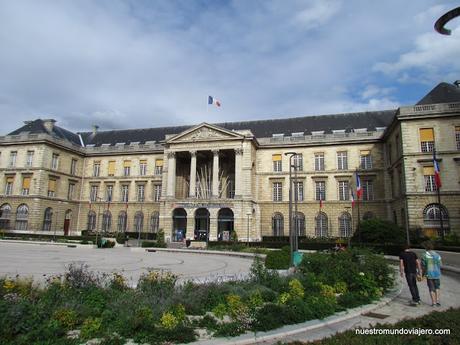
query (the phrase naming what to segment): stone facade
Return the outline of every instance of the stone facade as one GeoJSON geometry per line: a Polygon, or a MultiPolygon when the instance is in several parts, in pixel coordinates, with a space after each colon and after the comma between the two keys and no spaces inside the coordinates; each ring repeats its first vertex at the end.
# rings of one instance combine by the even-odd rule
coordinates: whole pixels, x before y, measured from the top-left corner
{"type": "Polygon", "coordinates": [[[201,124],[178,133],[165,135],[163,142],[153,141],[108,144],[91,144],[63,139],[53,134],[54,121],[42,120],[45,129],[40,133],[25,132],[0,137],[0,206],[3,210],[0,220],[0,226],[11,231],[77,234],[86,229],[108,231],[155,232],[162,228],[170,241],[199,238],[208,230],[210,240],[225,239],[233,229],[241,240],[260,240],[262,236],[289,235],[289,178],[290,152],[295,152],[294,162],[297,193],[298,233],[308,236],[346,236],[354,230],[358,221],[357,207],[352,208],[350,191],[356,189],[356,171],[360,177],[365,196],[359,203],[360,218],[376,217],[391,220],[408,229],[418,229],[430,234],[439,232],[440,222],[430,205],[437,205],[437,191],[427,191],[426,174],[433,165],[433,154],[429,146],[427,151],[421,147],[421,130],[433,129],[434,141],[443,183],[440,195],[445,214],[443,229],[460,232],[460,102],[400,108],[387,128],[356,128],[331,132],[291,133],[256,138],[250,129],[232,130],[215,125],[201,124]]]}

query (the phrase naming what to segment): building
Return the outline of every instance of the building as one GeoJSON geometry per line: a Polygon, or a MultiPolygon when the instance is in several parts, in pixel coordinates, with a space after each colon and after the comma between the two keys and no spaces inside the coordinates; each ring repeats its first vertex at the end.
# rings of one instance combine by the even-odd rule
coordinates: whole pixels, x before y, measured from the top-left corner
{"type": "Polygon", "coordinates": [[[292,186],[297,200],[297,231],[300,235],[342,237],[350,236],[357,223],[358,215],[351,202],[351,190],[355,188],[355,171],[359,173],[364,196],[360,203],[360,218],[376,217],[391,220],[403,227],[436,236],[442,226],[445,231],[460,232],[460,87],[441,82],[416,105],[392,110],[268,120],[129,130],[101,131],[96,125],[91,132],[74,133],[60,127],[51,119],[28,121],[22,127],[0,138],[0,169],[1,207],[0,228],[13,231],[77,234],[86,229],[104,231],[157,232],[161,227],[171,242],[185,238],[205,238],[208,231],[210,240],[226,240],[233,229],[241,240],[259,240],[264,236],[288,235],[289,223],[288,209],[290,152],[296,152],[292,159],[296,181],[292,186]],[[435,147],[442,177],[441,208],[438,203],[433,162],[435,147]]]}

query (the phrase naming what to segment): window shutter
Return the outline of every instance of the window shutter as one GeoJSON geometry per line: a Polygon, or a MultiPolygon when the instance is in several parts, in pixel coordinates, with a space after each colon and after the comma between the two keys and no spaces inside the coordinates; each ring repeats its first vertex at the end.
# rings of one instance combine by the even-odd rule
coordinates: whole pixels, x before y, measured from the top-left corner
{"type": "Polygon", "coordinates": [[[108,170],[108,174],[111,175],[115,175],[115,161],[109,161],[108,170]]]}
{"type": "Polygon", "coordinates": [[[370,150],[364,150],[360,151],[361,156],[371,155],[370,154],[370,150]]]}
{"type": "Polygon", "coordinates": [[[155,166],[160,167],[164,166],[163,165],[163,159],[157,159],[155,165],[155,166]]]}
{"type": "Polygon", "coordinates": [[[434,133],[433,128],[428,128],[424,129],[420,129],[420,141],[423,142],[430,142],[434,141],[434,133]]]}
{"type": "Polygon", "coordinates": [[[7,177],[6,181],[8,182],[6,183],[13,183],[14,179],[14,177],[7,177]]]}
{"type": "Polygon", "coordinates": [[[131,161],[130,160],[126,160],[125,162],[124,160],[124,167],[126,168],[127,167],[131,167],[131,161]]]}
{"type": "Polygon", "coordinates": [[[56,180],[52,179],[50,179],[48,185],[48,190],[52,192],[55,192],[56,188],[56,180]]]}
{"type": "Polygon", "coordinates": [[[432,166],[428,167],[423,167],[423,175],[426,176],[435,175],[434,171],[434,167],[432,166]]]}
{"type": "Polygon", "coordinates": [[[281,161],[282,159],[282,155],[280,154],[276,154],[272,155],[273,162],[274,161],[281,161]]]}
{"type": "Polygon", "coordinates": [[[30,184],[31,178],[29,177],[24,177],[23,180],[23,189],[30,189],[30,184]]]}

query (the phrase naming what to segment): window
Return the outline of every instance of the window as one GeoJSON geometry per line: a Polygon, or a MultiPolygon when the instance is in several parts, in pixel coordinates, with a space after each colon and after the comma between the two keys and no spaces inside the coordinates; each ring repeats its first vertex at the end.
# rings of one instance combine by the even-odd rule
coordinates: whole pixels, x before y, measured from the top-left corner
{"type": "Polygon", "coordinates": [[[131,162],[132,161],[126,160],[128,161],[124,161],[124,168],[123,172],[124,176],[130,176],[131,162]]]}
{"type": "Polygon", "coordinates": [[[106,185],[106,202],[112,202],[113,198],[113,185],[106,185]]]}
{"type": "Polygon", "coordinates": [[[348,168],[347,156],[347,152],[345,151],[340,151],[342,152],[337,152],[337,169],[340,170],[347,170],[348,168]]]}
{"type": "Polygon", "coordinates": [[[137,186],[137,201],[142,202],[145,200],[145,186],[144,184],[140,184],[138,185],[137,186]]]}
{"type": "Polygon", "coordinates": [[[450,227],[449,222],[449,218],[447,210],[444,206],[437,203],[433,203],[426,206],[423,212],[423,221],[424,227],[425,232],[440,235],[441,231],[441,216],[442,218],[442,225],[444,232],[444,234],[448,233],[449,227],[450,227]]]}
{"type": "Polygon", "coordinates": [[[159,229],[159,213],[156,211],[152,213],[150,221],[150,231],[154,233],[157,233],[159,229]]]}
{"type": "Polygon", "coordinates": [[[154,201],[156,202],[160,201],[161,195],[161,185],[157,185],[159,184],[155,185],[154,186],[154,201]]]}
{"type": "Polygon", "coordinates": [[[154,170],[155,175],[161,175],[163,170],[163,159],[157,159],[155,162],[155,172],[154,170]]]}
{"type": "Polygon", "coordinates": [[[14,151],[10,152],[9,168],[10,167],[15,167],[16,165],[17,155],[17,151],[14,151]]]}
{"type": "Polygon", "coordinates": [[[273,236],[283,236],[284,234],[284,222],[283,215],[280,213],[275,213],[272,218],[272,228],[273,236]]]}
{"type": "Polygon", "coordinates": [[[300,171],[304,170],[303,169],[303,155],[301,154],[297,154],[293,156],[293,163],[295,170],[300,171]]]}
{"type": "Polygon", "coordinates": [[[5,191],[5,195],[11,195],[13,190],[13,185],[14,177],[10,176],[9,176],[7,177],[6,178],[5,191]]]}
{"type": "Polygon", "coordinates": [[[369,150],[364,150],[360,152],[360,168],[365,170],[370,169],[372,169],[372,158],[371,154],[369,150]]]}
{"type": "Polygon", "coordinates": [[[328,237],[328,219],[327,215],[323,212],[319,212],[315,219],[315,225],[316,223],[315,231],[316,237],[328,237]]]}
{"type": "Polygon", "coordinates": [[[94,231],[96,228],[96,213],[93,211],[89,211],[87,219],[87,230],[92,231],[94,231]]]}
{"type": "Polygon", "coordinates": [[[127,214],[125,211],[121,211],[118,216],[118,227],[117,225],[118,232],[125,232],[127,228],[127,214]]]}
{"type": "Polygon", "coordinates": [[[423,171],[425,187],[425,191],[428,192],[432,192],[437,190],[437,187],[435,182],[435,178],[434,167],[432,166],[430,167],[423,167],[423,171]]]}
{"type": "Polygon", "coordinates": [[[420,134],[420,138],[421,150],[423,152],[432,152],[434,148],[434,133],[433,128],[425,128],[419,130],[420,134]]]}
{"type": "Polygon", "coordinates": [[[104,212],[102,216],[102,231],[105,232],[110,232],[111,228],[111,223],[112,219],[111,212],[107,210],[104,212]]]}
{"type": "Polygon", "coordinates": [[[147,160],[140,160],[140,164],[139,166],[140,172],[139,170],[139,175],[144,176],[147,174],[147,160]]]}
{"type": "Polygon", "coordinates": [[[460,150],[460,126],[456,126],[455,129],[455,134],[456,146],[457,150],[460,150]]]}
{"type": "Polygon", "coordinates": [[[71,175],[75,175],[76,173],[77,160],[76,159],[72,159],[71,162],[70,173],[71,175]]]}
{"type": "Polygon", "coordinates": [[[364,201],[369,201],[374,199],[373,185],[373,181],[371,180],[363,180],[362,184],[362,188],[363,192],[362,197],[364,201]]]}
{"type": "Polygon", "coordinates": [[[52,220],[53,213],[52,208],[47,208],[44,213],[43,223],[42,230],[45,231],[49,231],[51,230],[52,220]]]}
{"type": "Polygon", "coordinates": [[[294,214],[294,227],[298,236],[305,236],[305,216],[302,212],[298,212],[294,214]]]}
{"type": "Polygon", "coordinates": [[[95,185],[91,185],[90,190],[90,201],[92,202],[96,202],[98,198],[98,192],[99,186],[95,185]]]}
{"type": "Polygon", "coordinates": [[[93,162],[93,176],[96,177],[100,176],[100,161],[97,161],[93,162]]]}
{"type": "Polygon", "coordinates": [[[304,199],[304,189],[303,182],[294,182],[294,200],[299,201],[303,201],[304,199]]]}
{"type": "Polygon", "coordinates": [[[26,166],[28,167],[32,167],[33,163],[34,153],[34,151],[27,151],[26,162],[26,166]]]}
{"type": "Polygon", "coordinates": [[[143,230],[143,223],[144,217],[142,212],[136,212],[134,219],[134,223],[135,231],[138,232],[142,232],[143,230]]]}
{"type": "Polygon", "coordinates": [[[109,161],[108,164],[108,176],[114,176],[115,174],[115,161],[109,161]]]}
{"type": "Polygon", "coordinates": [[[31,178],[30,176],[24,176],[23,179],[22,190],[21,194],[24,196],[30,195],[29,194],[30,190],[30,186],[31,178]]]}
{"type": "Polygon", "coordinates": [[[16,222],[15,226],[16,230],[27,230],[28,226],[28,206],[24,204],[22,204],[17,208],[16,221],[16,222]]]}
{"type": "Polygon", "coordinates": [[[281,172],[282,170],[282,155],[280,154],[274,154],[273,156],[272,154],[273,167],[273,171],[276,172],[281,172]]]}
{"type": "Polygon", "coordinates": [[[323,171],[325,170],[325,166],[324,153],[315,153],[315,163],[314,170],[317,171],[323,171]]]}
{"type": "Polygon", "coordinates": [[[315,200],[319,201],[320,200],[326,200],[326,188],[325,181],[316,181],[315,184],[315,200]]]}
{"type": "Polygon", "coordinates": [[[10,227],[11,207],[9,204],[3,204],[0,208],[0,229],[4,229],[8,230],[10,227]]]}
{"type": "Polygon", "coordinates": [[[69,183],[68,188],[67,199],[69,200],[73,200],[74,196],[75,184],[73,183],[69,183]]]}
{"type": "Polygon", "coordinates": [[[122,185],[122,191],[121,189],[122,198],[122,202],[128,202],[129,200],[129,186],[127,185],[122,185]]]}
{"type": "Polygon", "coordinates": [[[342,213],[338,220],[339,224],[339,231],[340,237],[345,238],[351,237],[352,232],[351,221],[351,215],[347,212],[343,212],[345,213],[342,213]]]}
{"type": "Polygon", "coordinates": [[[48,194],[47,192],[48,197],[55,197],[56,195],[56,186],[57,180],[53,178],[49,178],[48,185],[48,194]]]}
{"type": "Polygon", "coordinates": [[[339,200],[343,201],[348,200],[349,200],[349,193],[350,195],[349,188],[349,182],[347,181],[340,181],[338,182],[339,200]]]}
{"type": "Polygon", "coordinates": [[[282,183],[280,182],[273,182],[273,201],[282,201],[282,183]]]}
{"type": "Polygon", "coordinates": [[[55,153],[53,153],[52,156],[51,169],[56,170],[58,169],[59,161],[59,155],[55,153]]]}

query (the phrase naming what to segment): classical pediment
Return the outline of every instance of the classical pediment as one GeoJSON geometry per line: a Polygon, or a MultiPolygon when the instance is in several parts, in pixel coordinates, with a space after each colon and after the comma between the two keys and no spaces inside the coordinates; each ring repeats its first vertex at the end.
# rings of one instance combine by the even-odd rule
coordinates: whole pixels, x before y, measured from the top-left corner
{"type": "Polygon", "coordinates": [[[221,127],[215,126],[204,123],[189,129],[185,131],[174,136],[167,141],[168,143],[191,142],[204,141],[225,140],[229,140],[242,139],[243,137],[242,135],[228,130],[221,127]]]}

